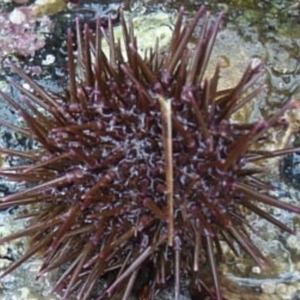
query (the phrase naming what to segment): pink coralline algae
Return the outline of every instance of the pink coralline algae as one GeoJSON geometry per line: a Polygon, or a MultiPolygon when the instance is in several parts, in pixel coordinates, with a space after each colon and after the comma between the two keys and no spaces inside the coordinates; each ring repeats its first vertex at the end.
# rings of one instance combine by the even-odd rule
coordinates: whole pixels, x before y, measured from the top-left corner
{"type": "Polygon", "coordinates": [[[36,51],[44,47],[45,43],[45,34],[51,30],[51,20],[47,17],[37,18],[34,14],[32,7],[23,7],[15,8],[13,11],[0,13],[0,59],[9,55],[16,55],[25,57],[34,55],[36,51]]]}

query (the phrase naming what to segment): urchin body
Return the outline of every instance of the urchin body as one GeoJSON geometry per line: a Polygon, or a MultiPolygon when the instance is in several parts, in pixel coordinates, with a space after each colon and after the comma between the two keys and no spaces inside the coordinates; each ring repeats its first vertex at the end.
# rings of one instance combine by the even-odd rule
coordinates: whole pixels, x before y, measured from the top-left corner
{"type": "Polygon", "coordinates": [[[114,41],[112,25],[107,33],[98,26],[95,37],[86,26],[82,32],[77,24],[78,62],[82,72],[82,80],[76,80],[71,31],[68,35],[70,84],[68,92],[63,96],[44,91],[17,67],[12,67],[32,86],[33,94],[21,88],[30,113],[7,96],[1,93],[19,112],[28,126],[28,130],[13,128],[20,133],[39,142],[41,147],[30,154],[1,149],[9,155],[17,155],[31,160],[31,164],[1,170],[1,175],[17,181],[24,181],[32,186],[2,199],[0,208],[40,203],[40,210],[29,219],[29,227],[0,241],[5,242],[21,236],[30,236],[31,245],[24,258],[11,266],[2,276],[10,272],[26,259],[43,250],[43,263],[39,276],[64,264],[68,266],[53,290],[62,291],[64,300],[75,293],[80,300],[90,299],[100,278],[108,275],[108,286],[97,299],[125,299],[131,294],[141,268],[149,265],[153,270],[150,275],[148,297],[153,297],[165,283],[171,280],[175,282],[175,299],[179,299],[180,276],[187,276],[193,279],[191,284],[194,291],[222,299],[217,271],[217,260],[222,254],[221,241],[225,241],[234,252],[237,245],[245,250],[261,266],[266,265],[266,260],[250,240],[246,229],[249,225],[243,216],[246,208],[287,231],[291,230],[258,207],[258,202],[300,213],[298,208],[269,197],[264,191],[266,186],[255,176],[263,170],[248,167],[247,163],[295,151],[291,149],[270,152],[252,151],[250,146],[259,139],[263,140],[265,132],[277,122],[283,111],[296,104],[289,103],[276,115],[267,120],[249,124],[233,124],[230,116],[257,96],[264,87],[260,82],[262,78],[262,64],[252,61],[237,86],[226,91],[218,91],[219,63],[211,79],[203,78],[221,20],[220,15],[213,25],[202,7],[190,25],[182,25],[183,9],[180,13],[168,51],[162,54],[157,46],[150,50],[147,56],[141,58],[136,48],[136,39],[121,15],[127,61],[123,58],[119,41],[114,41]],[[215,294],[207,289],[198,269],[205,263],[209,263],[214,281],[215,294]],[[195,49],[191,52],[187,46],[197,24],[203,16],[204,24],[195,49]],[[101,48],[102,36],[109,41],[110,57],[106,57],[101,48]],[[43,115],[36,107],[42,107],[47,113],[43,115]]]}

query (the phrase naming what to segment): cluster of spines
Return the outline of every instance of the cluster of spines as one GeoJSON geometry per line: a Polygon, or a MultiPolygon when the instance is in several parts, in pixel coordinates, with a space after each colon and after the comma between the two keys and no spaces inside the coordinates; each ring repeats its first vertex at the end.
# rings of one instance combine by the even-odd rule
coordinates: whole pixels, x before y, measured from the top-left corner
{"type": "Polygon", "coordinates": [[[270,152],[250,150],[250,146],[274,126],[283,112],[296,104],[290,101],[278,113],[267,120],[251,124],[233,124],[230,119],[233,114],[258,95],[264,88],[262,81],[262,64],[254,62],[250,63],[239,83],[232,89],[218,91],[220,68],[219,62],[211,79],[203,79],[222,18],[222,14],[212,23],[203,6],[189,25],[183,25],[184,10],[180,10],[168,50],[161,54],[158,42],[142,57],[138,52],[132,24],[128,29],[122,13],[121,18],[126,56],[122,52],[121,42],[115,40],[111,20],[107,31],[97,25],[94,37],[87,26],[82,27],[77,22],[77,64],[80,70],[79,83],[77,79],[72,33],[68,32],[68,57],[70,84],[68,92],[63,96],[46,91],[15,65],[11,66],[30,86],[34,92],[29,92],[14,81],[10,82],[21,91],[27,110],[1,91],[1,96],[16,109],[27,124],[26,129],[1,121],[1,124],[40,143],[40,149],[28,152],[2,148],[1,153],[28,159],[31,164],[1,169],[1,175],[19,182],[25,182],[31,186],[1,199],[0,209],[31,204],[40,204],[40,211],[28,215],[30,223],[26,229],[0,239],[2,243],[24,236],[30,236],[30,247],[23,257],[4,272],[2,278],[35,254],[42,253],[44,262],[38,276],[66,264],[67,268],[58,281],[53,290],[63,290],[64,300],[75,292],[78,299],[90,299],[100,278],[111,273],[114,279],[98,298],[125,299],[131,294],[138,274],[142,267],[151,264],[156,271],[150,280],[152,298],[161,285],[172,279],[175,283],[175,299],[179,299],[181,273],[194,278],[194,285],[200,292],[205,285],[199,275],[199,266],[207,261],[210,265],[215,287],[215,299],[222,299],[217,269],[217,258],[222,256],[221,239],[236,253],[236,243],[242,248],[261,266],[265,266],[267,261],[249,238],[248,224],[240,207],[246,208],[286,231],[293,231],[255,204],[257,202],[299,213],[299,208],[279,201],[267,195],[267,186],[254,176],[262,172],[255,168],[245,168],[247,163],[289,153],[296,149],[287,149],[270,152]],[[201,17],[204,21],[194,51],[188,50],[188,44],[201,17]],[[109,58],[102,51],[103,38],[108,42],[109,58]]]}

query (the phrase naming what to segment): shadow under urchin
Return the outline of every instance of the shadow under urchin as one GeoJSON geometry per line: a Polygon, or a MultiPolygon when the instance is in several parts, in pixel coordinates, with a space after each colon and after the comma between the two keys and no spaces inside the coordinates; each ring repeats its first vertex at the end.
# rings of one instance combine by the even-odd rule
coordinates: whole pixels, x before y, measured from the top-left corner
{"type": "Polygon", "coordinates": [[[150,270],[145,283],[137,292],[145,299],[156,299],[158,293],[169,282],[174,282],[174,299],[179,300],[181,279],[189,277],[191,292],[197,300],[204,295],[214,299],[223,299],[216,265],[222,257],[221,242],[225,242],[235,254],[240,247],[262,267],[268,266],[269,262],[252,242],[249,236],[250,225],[245,217],[251,211],[289,233],[293,231],[262,209],[261,204],[299,213],[300,208],[279,201],[268,195],[268,185],[261,181],[260,176],[263,171],[255,162],[295,151],[291,148],[274,151],[255,151],[250,147],[256,142],[265,142],[267,130],[275,126],[285,126],[278,122],[283,112],[297,104],[290,101],[276,114],[264,120],[253,123],[238,124],[231,121],[232,115],[257,96],[265,87],[263,83],[263,64],[252,60],[235,88],[219,90],[220,63],[216,64],[214,73],[209,80],[204,76],[222,19],[222,13],[213,22],[202,6],[188,25],[184,24],[184,10],[180,9],[168,50],[161,50],[157,41],[142,57],[138,52],[132,24],[127,25],[121,12],[121,20],[125,49],[121,50],[121,42],[115,39],[111,21],[107,31],[97,25],[95,35],[85,25],[82,31],[78,21],[77,34],[78,54],[75,58],[72,49],[72,32],[68,31],[69,86],[65,94],[59,95],[43,89],[13,63],[11,67],[31,86],[32,92],[11,81],[23,94],[24,108],[1,91],[1,96],[14,107],[26,123],[26,127],[22,129],[1,120],[1,124],[39,143],[39,149],[27,152],[10,149],[0,149],[4,155],[25,158],[28,163],[13,167],[1,168],[0,175],[17,182],[25,182],[28,187],[1,198],[0,209],[35,204],[35,211],[28,214],[28,225],[25,229],[0,239],[0,244],[21,237],[29,237],[29,248],[22,258],[10,266],[1,276],[5,276],[34,255],[42,255],[43,263],[37,277],[65,265],[64,271],[52,290],[68,300],[74,294],[79,300],[98,299],[128,299],[135,289],[143,270],[150,270]],[[200,272],[205,264],[209,266],[215,289],[207,286],[200,272]],[[200,20],[202,25],[194,50],[190,49],[189,42],[200,20]],[[105,278],[107,284],[101,292],[95,292],[100,278],[105,278]],[[107,40],[110,54],[105,56],[102,45],[103,40],[107,40]],[[80,80],[76,74],[75,60],[80,70],[80,80]]]}

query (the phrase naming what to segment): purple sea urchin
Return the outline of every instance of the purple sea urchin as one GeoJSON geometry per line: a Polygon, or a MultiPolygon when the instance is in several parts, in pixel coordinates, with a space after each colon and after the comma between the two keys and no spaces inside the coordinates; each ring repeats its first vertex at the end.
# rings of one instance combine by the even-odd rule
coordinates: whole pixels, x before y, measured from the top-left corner
{"type": "Polygon", "coordinates": [[[82,33],[77,25],[78,63],[82,78],[76,81],[75,60],[72,50],[72,34],[68,31],[68,46],[70,85],[65,95],[58,95],[44,90],[13,64],[12,68],[32,87],[33,93],[12,82],[24,95],[25,109],[8,96],[0,93],[19,113],[28,126],[25,130],[1,121],[1,124],[40,143],[39,149],[28,152],[0,149],[2,153],[27,159],[28,164],[2,169],[0,174],[11,180],[28,183],[27,187],[1,199],[0,209],[38,203],[38,208],[28,215],[30,225],[21,231],[0,239],[2,243],[24,236],[30,237],[30,247],[21,259],[10,266],[1,276],[5,276],[35,254],[41,254],[44,262],[38,276],[64,265],[65,269],[53,290],[63,292],[63,299],[69,299],[71,294],[76,294],[77,299],[129,299],[142,268],[149,267],[147,297],[153,298],[161,287],[171,280],[175,282],[175,299],[179,299],[180,277],[187,276],[192,279],[192,289],[199,297],[205,293],[218,300],[222,299],[216,261],[222,254],[221,241],[225,241],[235,253],[240,246],[263,268],[269,263],[251,241],[248,232],[250,227],[245,217],[246,211],[251,211],[286,231],[293,231],[260,208],[260,203],[299,213],[300,208],[279,201],[267,195],[267,186],[256,176],[264,171],[258,167],[252,167],[249,163],[295,151],[291,149],[270,152],[252,150],[253,142],[264,142],[266,130],[274,126],[282,126],[278,121],[283,112],[296,104],[290,101],[275,115],[265,120],[254,123],[238,124],[231,122],[231,116],[262,91],[262,64],[252,60],[240,81],[234,88],[219,91],[217,86],[221,68],[218,63],[211,79],[203,78],[222,18],[222,14],[212,23],[203,6],[189,25],[183,25],[184,10],[180,10],[169,48],[161,54],[158,43],[143,56],[139,55],[132,25],[128,28],[121,13],[121,18],[126,56],[122,53],[121,42],[115,40],[111,23],[107,34],[97,25],[95,37],[86,25],[82,33]],[[212,294],[200,274],[200,269],[203,263],[209,263],[216,290],[212,294]],[[201,17],[204,21],[195,49],[190,51],[188,44],[201,17]],[[107,287],[96,296],[96,286],[102,277],[106,278],[107,287]],[[109,59],[102,50],[102,42],[104,38],[108,41],[110,53],[109,59]]]}

